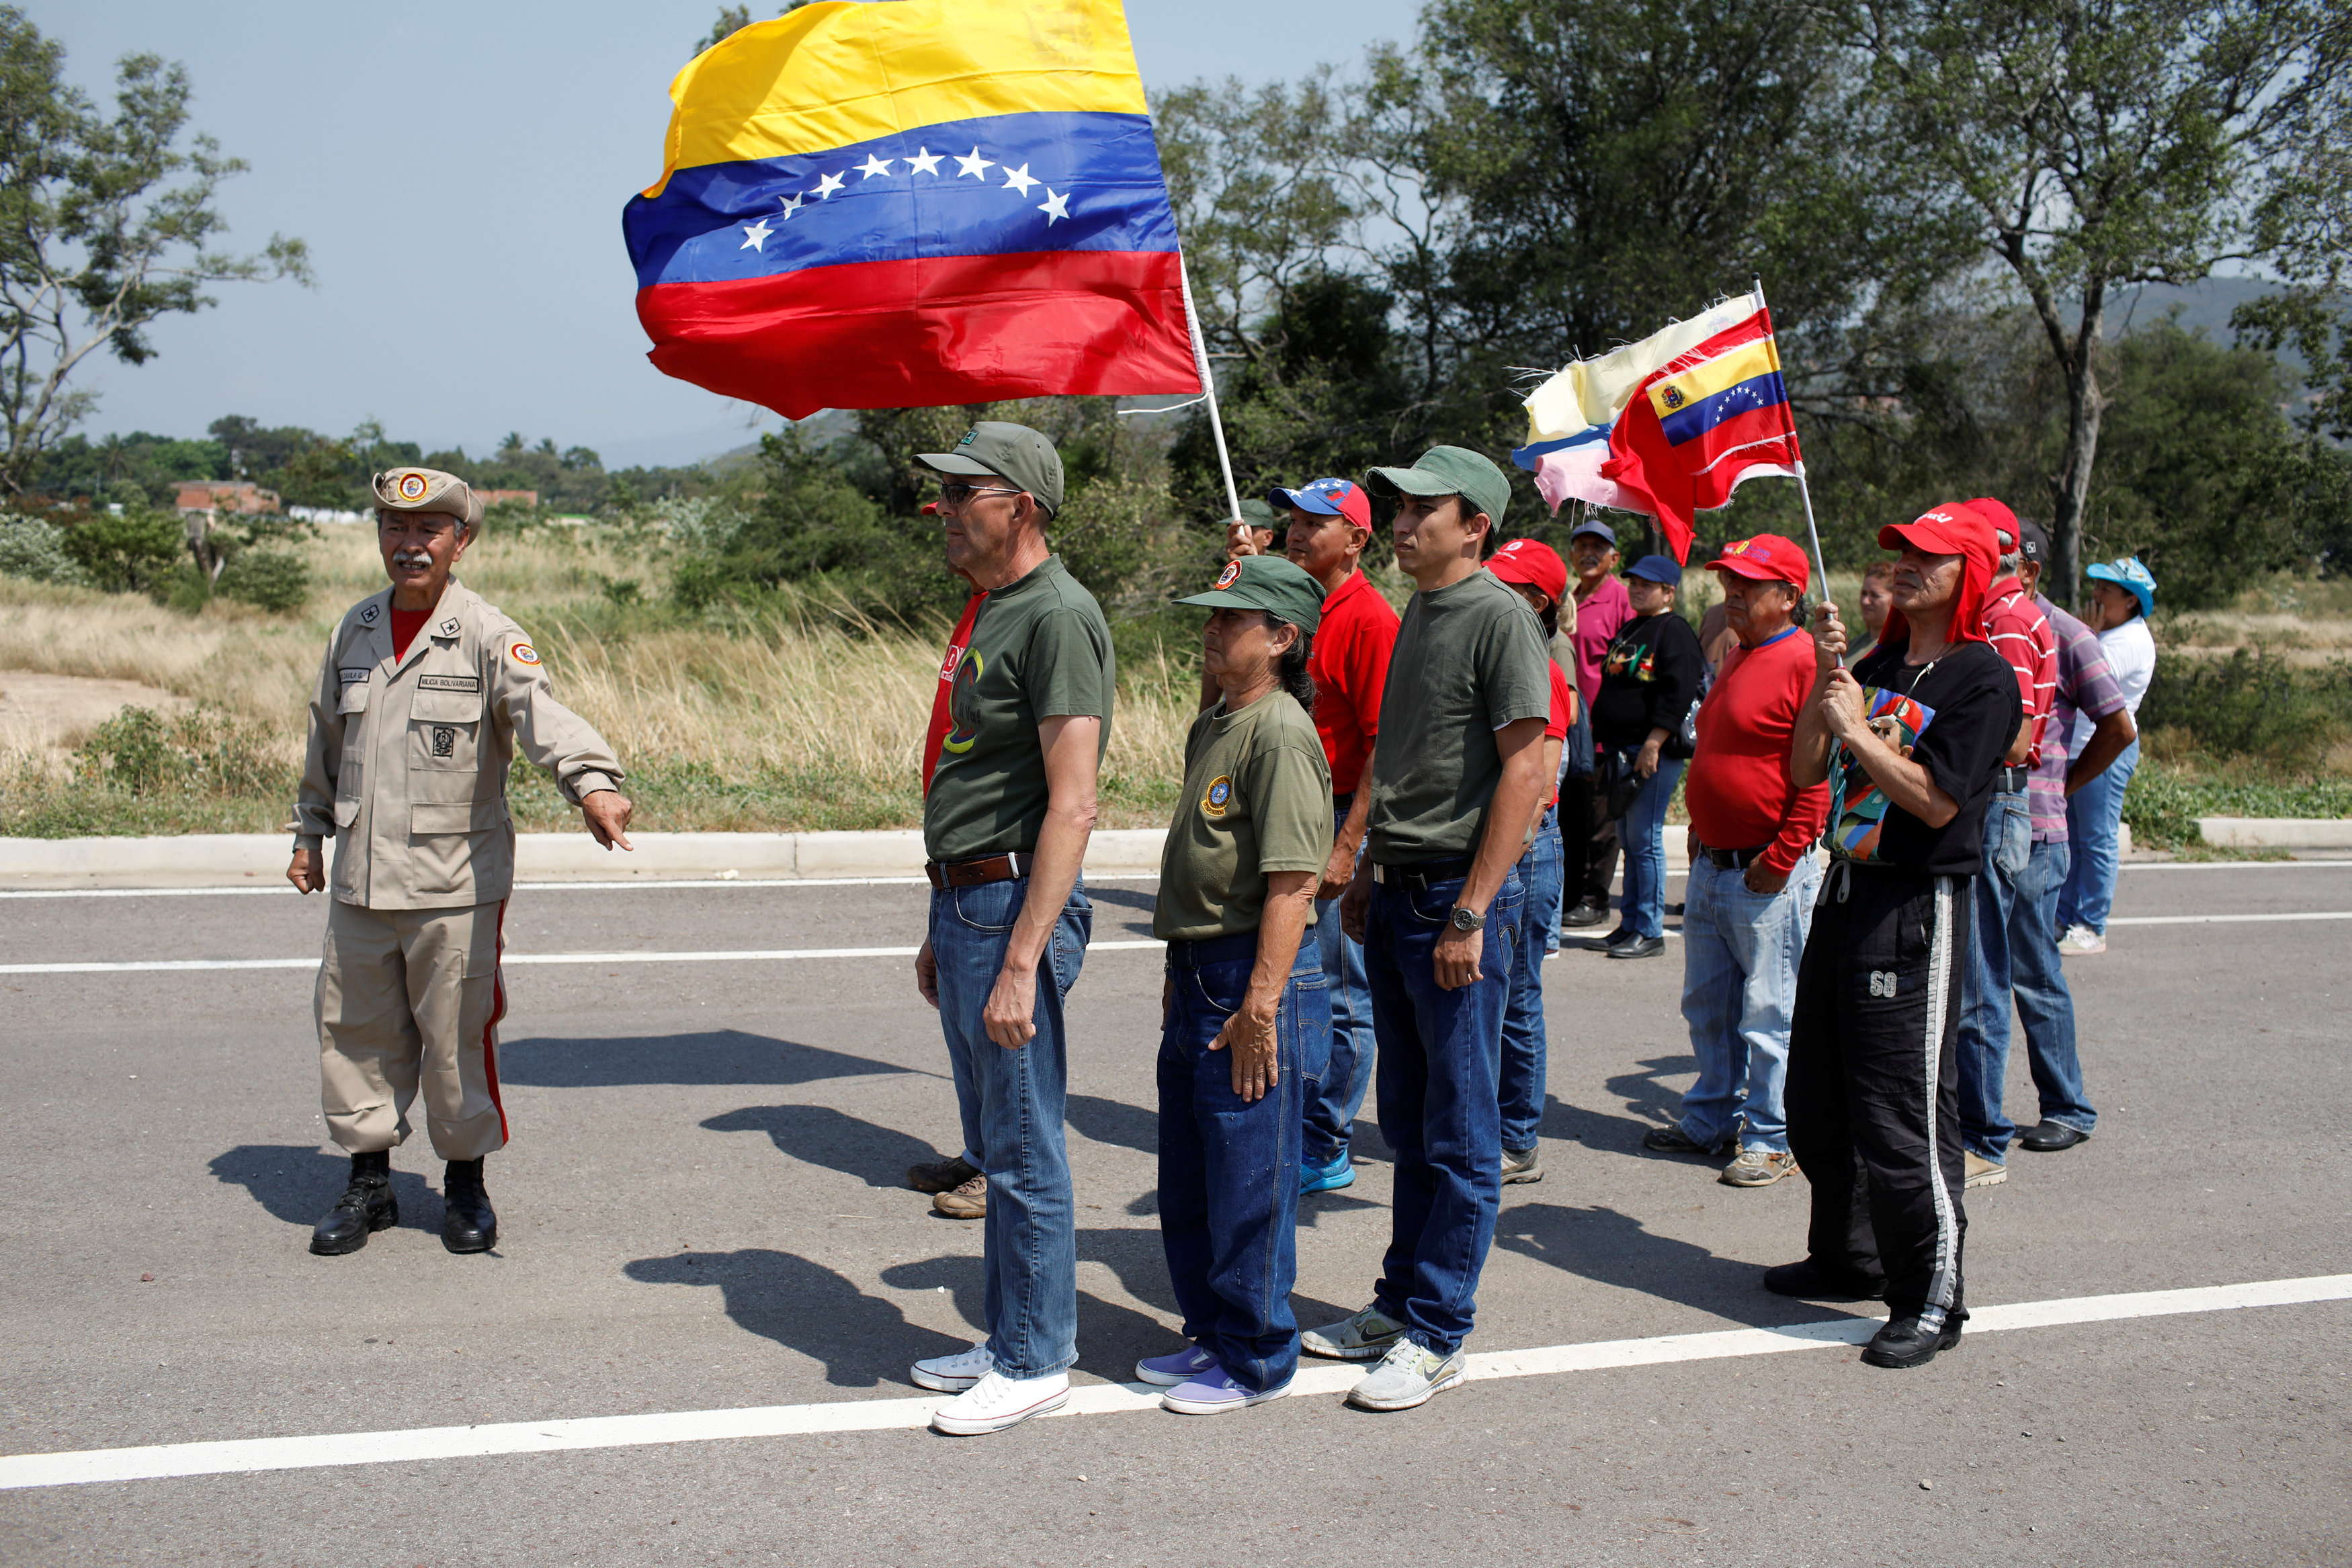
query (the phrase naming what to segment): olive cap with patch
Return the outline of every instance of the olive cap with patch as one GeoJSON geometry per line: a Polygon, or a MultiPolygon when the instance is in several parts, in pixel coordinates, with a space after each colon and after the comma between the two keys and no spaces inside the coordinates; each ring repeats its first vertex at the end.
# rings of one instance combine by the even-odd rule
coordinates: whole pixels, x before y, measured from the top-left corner
{"type": "Polygon", "coordinates": [[[1062,464],[1055,446],[1044,434],[1029,427],[1007,422],[981,421],[960,440],[952,452],[916,454],[914,461],[935,473],[965,480],[984,476],[1001,479],[1033,496],[1051,514],[1057,514],[1063,502],[1064,476],[1062,464]]]}
{"type": "Polygon", "coordinates": [[[379,512],[437,513],[454,516],[469,534],[478,531],[484,517],[484,504],[465,481],[446,472],[417,466],[402,466],[372,476],[372,486],[379,512]]]}
{"type": "Polygon", "coordinates": [[[1431,448],[1411,467],[1377,467],[1368,471],[1364,486],[1375,495],[1390,497],[1400,496],[1435,497],[1460,494],[1497,529],[1503,521],[1510,493],[1508,481],[1497,465],[1481,454],[1456,446],[1442,445],[1431,448]]]}
{"type": "Polygon", "coordinates": [[[1177,603],[1218,608],[1262,610],[1312,634],[1318,629],[1325,593],[1320,584],[1307,571],[1283,556],[1244,556],[1225,564],[1209,591],[1177,600],[1177,603]]]}

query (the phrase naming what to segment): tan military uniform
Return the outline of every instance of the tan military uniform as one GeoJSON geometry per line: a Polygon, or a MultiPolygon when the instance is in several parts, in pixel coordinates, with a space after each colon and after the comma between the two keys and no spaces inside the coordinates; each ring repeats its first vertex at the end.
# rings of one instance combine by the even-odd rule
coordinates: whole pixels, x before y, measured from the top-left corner
{"type": "Polygon", "coordinates": [[[433,1147],[446,1160],[471,1160],[503,1147],[508,1133],[496,1075],[496,1027],[503,1011],[499,925],[513,878],[514,831],[506,801],[506,779],[515,750],[551,771],[570,800],[616,786],[624,775],[606,743],[588,724],[556,702],[538,655],[516,623],[453,579],[404,658],[394,658],[389,588],[353,606],[331,637],[310,708],[308,756],[296,814],[297,847],[317,852],[326,835],[335,838],[330,916],[316,997],[325,1117],[335,1144],[356,1154],[404,1144],[421,1080],[433,1147]]]}

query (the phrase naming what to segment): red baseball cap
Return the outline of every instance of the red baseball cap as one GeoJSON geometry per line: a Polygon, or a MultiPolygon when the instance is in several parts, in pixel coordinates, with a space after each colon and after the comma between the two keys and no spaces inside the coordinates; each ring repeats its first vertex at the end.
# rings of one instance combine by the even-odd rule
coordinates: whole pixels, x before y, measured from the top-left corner
{"type": "MultiPolygon", "coordinates": [[[[2000,553],[1994,525],[1970,505],[1944,502],[1909,523],[1883,526],[1877,540],[1883,549],[1899,550],[1910,545],[1933,554],[1958,555],[1962,559],[1962,581],[1954,603],[1948,636],[1953,642],[1987,640],[1981,623],[1983,600],[1991,583],[2000,553]]],[[[1897,608],[1890,612],[1880,641],[1889,643],[1908,636],[1907,618],[1897,608]]]]}
{"type": "Polygon", "coordinates": [[[1566,592],[1570,575],[1564,560],[1550,547],[1534,539],[1521,538],[1506,542],[1486,563],[1487,570],[1501,581],[1533,586],[1557,604],[1566,592]]]}
{"type": "Polygon", "coordinates": [[[1998,499],[1990,497],[1978,497],[1964,504],[1993,527],[1998,536],[1997,541],[2002,553],[2010,553],[2015,550],[2021,537],[2019,522],[2011,508],[1998,499]]]}
{"type": "Polygon", "coordinates": [[[1706,564],[1706,570],[1728,571],[1755,580],[1778,580],[1790,583],[1801,592],[1810,585],[1810,564],[1802,550],[1786,537],[1765,534],[1727,543],[1717,559],[1706,564]]]}

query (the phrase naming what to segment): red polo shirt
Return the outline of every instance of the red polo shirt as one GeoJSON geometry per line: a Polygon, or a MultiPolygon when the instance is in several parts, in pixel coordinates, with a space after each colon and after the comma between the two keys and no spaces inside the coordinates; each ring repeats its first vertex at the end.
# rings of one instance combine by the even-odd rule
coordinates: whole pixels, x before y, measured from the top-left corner
{"type": "Polygon", "coordinates": [[[1769,845],[1761,862],[1770,873],[1786,876],[1820,834],[1827,816],[1830,790],[1826,782],[1801,789],[1794,788],[1789,764],[1794,727],[1816,676],[1816,644],[1801,629],[1793,627],[1755,650],[1734,644],[1697,713],[1696,749],[1685,778],[1685,795],[1693,830],[1710,849],[1741,850],[1769,845]]]}
{"type": "Polygon", "coordinates": [[[2023,713],[2032,720],[2033,745],[2025,763],[2029,768],[2039,765],[2042,730],[2054,703],[2057,687],[2057,637],[2050,623],[2016,577],[2006,577],[1992,585],[1987,597],[1982,626],[1989,643],[2009,663],[2018,681],[2023,713]]]}
{"type": "Polygon", "coordinates": [[[1400,624],[1397,613],[1360,569],[1325,598],[1307,666],[1318,692],[1313,718],[1326,754],[1334,795],[1349,793],[1359,786],[1366,758],[1375,742],[1386,675],[1400,624]]]}

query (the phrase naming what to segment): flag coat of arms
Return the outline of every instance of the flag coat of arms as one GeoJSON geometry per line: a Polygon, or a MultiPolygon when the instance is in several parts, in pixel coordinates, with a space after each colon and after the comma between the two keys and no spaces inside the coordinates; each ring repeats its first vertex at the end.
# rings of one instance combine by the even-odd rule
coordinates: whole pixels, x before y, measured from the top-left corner
{"type": "Polygon", "coordinates": [[[1678,559],[1686,560],[1695,530],[1694,512],[1726,507],[1738,483],[1758,476],[1800,476],[1801,458],[1769,312],[1756,295],[1748,293],[1606,356],[1572,364],[1529,396],[1530,442],[1513,455],[1555,508],[1568,497],[1656,517],[1678,559]]]}
{"type": "Polygon", "coordinates": [[[623,223],[653,362],[667,373],[799,419],[824,408],[911,407],[1039,395],[1198,392],[1176,228],[1119,0],[824,0],[739,31],[698,57],[675,78],[663,176],[626,205],[623,223]]]}

